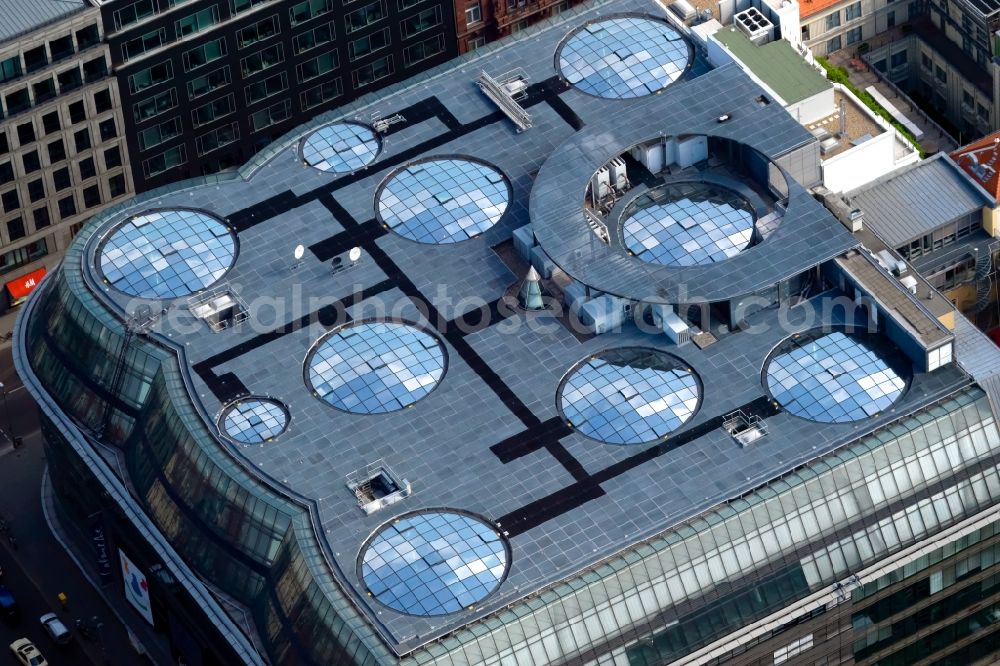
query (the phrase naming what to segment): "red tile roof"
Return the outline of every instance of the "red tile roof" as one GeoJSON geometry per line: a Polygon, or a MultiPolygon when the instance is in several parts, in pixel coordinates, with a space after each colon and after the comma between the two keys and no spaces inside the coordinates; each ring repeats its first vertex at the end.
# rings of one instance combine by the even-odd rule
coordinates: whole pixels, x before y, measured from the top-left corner
{"type": "Polygon", "coordinates": [[[800,20],[809,17],[842,3],[847,4],[844,0],[800,0],[800,20]]]}
{"type": "Polygon", "coordinates": [[[952,159],[975,181],[985,189],[994,199],[1000,200],[1000,130],[984,137],[959,149],[951,154],[952,159]]]}

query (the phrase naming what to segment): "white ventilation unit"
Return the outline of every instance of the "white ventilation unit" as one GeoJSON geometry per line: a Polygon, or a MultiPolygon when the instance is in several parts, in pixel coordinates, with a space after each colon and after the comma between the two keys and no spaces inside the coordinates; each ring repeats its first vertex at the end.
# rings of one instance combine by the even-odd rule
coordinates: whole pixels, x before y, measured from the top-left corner
{"type": "Polygon", "coordinates": [[[707,137],[703,135],[696,135],[682,138],[677,141],[677,164],[682,168],[686,168],[708,159],[708,144],[707,137]]]}
{"type": "Polygon", "coordinates": [[[596,172],[592,178],[591,185],[592,201],[594,206],[597,207],[603,199],[611,193],[611,187],[610,172],[608,167],[604,166],[596,172]]]}
{"type": "Polygon", "coordinates": [[[620,191],[627,189],[629,185],[627,174],[626,163],[621,157],[617,157],[609,162],[607,166],[609,171],[609,178],[611,186],[620,191]]]}
{"type": "Polygon", "coordinates": [[[907,290],[910,294],[915,295],[917,294],[917,289],[918,281],[913,277],[908,275],[900,278],[900,282],[907,290]]]}
{"type": "Polygon", "coordinates": [[[756,7],[751,7],[734,15],[734,22],[738,27],[754,44],[761,45],[771,42],[774,26],[756,7]]]}
{"type": "Polygon", "coordinates": [[[648,169],[651,173],[656,174],[663,170],[665,164],[664,159],[664,147],[662,143],[657,142],[635,146],[629,151],[634,159],[648,169]]]}

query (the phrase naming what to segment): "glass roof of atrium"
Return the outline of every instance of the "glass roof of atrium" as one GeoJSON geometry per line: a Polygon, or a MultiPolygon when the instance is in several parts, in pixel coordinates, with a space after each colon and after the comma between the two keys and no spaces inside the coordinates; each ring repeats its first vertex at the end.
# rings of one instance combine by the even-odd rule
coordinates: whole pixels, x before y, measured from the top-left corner
{"type": "Polygon", "coordinates": [[[776,401],[788,412],[807,419],[829,423],[849,422],[868,418],[892,406],[903,394],[907,385],[900,363],[889,364],[886,358],[873,344],[838,331],[833,333],[800,336],[786,341],[767,365],[767,387],[776,401]]]}
{"type": "Polygon", "coordinates": [[[561,47],[558,58],[560,72],[567,81],[582,91],[599,97],[624,99],[652,94],[675,82],[685,71],[691,59],[691,52],[685,39],[665,21],[635,16],[625,16],[590,23],[571,34],[561,47]]]}
{"type": "Polygon", "coordinates": [[[423,330],[404,323],[371,321],[350,324],[322,338],[313,348],[306,361],[306,374],[309,386],[320,399],[341,410],[354,413],[372,414],[396,411],[414,403],[432,391],[444,374],[446,361],[444,349],[436,337],[423,330]]]}
{"type": "Polygon", "coordinates": [[[498,222],[507,208],[510,198],[510,188],[504,175],[498,170],[479,161],[457,158],[453,159],[434,159],[413,163],[393,173],[378,193],[377,209],[381,219],[390,229],[404,237],[423,243],[436,244],[456,243],[482,234],[498,222]]]}
{"type": "Polygon", "coordinates": [[[651,263],[663,265],[685,266],[723,261],[739,253],[751,244],[754,230],[754,214],[749,203],[730,190],[704,183],[679,183],[662,186],[642,195],[630,205],[624,217],[622,232],[624,245],[638,258],[651,263]]]}
{"type": "Polygon", "coordinates": [[[406,516],[382,528],[363,551],[360,566],[361,578],[373,597],[384,605],[407,614],[428,616],[453,613],[481,601],[495,590],[504,578],[509,565],[508,548],[502,536],[490,524],[469,515],[451,512],[424,512],[406,516]]]}
{"type": "Polygon", "coordinates": [[[306,137],[303,143],[303,159],[308,165],[323,171],[335,173],[350,173],[370,164],[380,152],[380,142],[378,137],[370,127],[355,122],[340,122],[322,127],[306,137]]]}
{"type": "Polygon", "coordinates": [[[129,295],[152,298],[170,298],[188,295],[204,289],[219,280],[235,262],[236,240],[226,225],[208,214],[191,210],[160,210],[133,217],[115,229],[99,250],[100,269],[106,279],[114,288],[129,295]]]}
{"type": "Polygon", "coordinates": [[[281,434],[288,425],[289,417],[286,408],[275,400],[263,398],[249,398],[233,403],[224,410],[220,420],[223,433],[235,441],[246,444],[256,444],[266,442],[281,434]]]}
{"type": "Polygon", "coordinates": [[[637,347],[607,350],[580,363],[566,378],[560,388],[559,403],[564,416],[579,432],[593,439],[612,444],[639,444],[660,440],[689,420],[696,410],[700,399],[700,386],[695,374],[672,356],[654,349],[637,347]]]}

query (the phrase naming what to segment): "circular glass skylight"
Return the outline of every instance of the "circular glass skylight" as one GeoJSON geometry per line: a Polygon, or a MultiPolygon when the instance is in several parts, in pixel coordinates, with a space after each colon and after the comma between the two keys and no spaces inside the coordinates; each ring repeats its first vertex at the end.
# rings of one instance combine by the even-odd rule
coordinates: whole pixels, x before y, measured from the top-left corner
{"type": "Polygon", "coordinates": [[[865,419],[887,409],[901,397],[908,383],[893,366],[903,368],[899,363],[890,364],[885,356],[872,345],[842,332],[834,332],[826,334],[805,335],[786,340],[767,365],[767,387],[774,398],[789,413],[814,421],[839,423],[865,419]]]}
{"type": "Polygon", "coordinates": [[[703,183],[678,183],[661,186],[641,195],[631,204],[623,217],[622,235],[625,246],[640,259],[655,264],[681,266],[719,262],[734,256],[750,245],[754,230],[754,215],[750,204],[740,196],[726,189],[703,183]]]}
{"type": "Polygon", "coordinates": [[[396,322],[362,322],[350,324],[321,339],[307,358],[307,376],[310,387],[319,397],[334,407],[351,413],[372,414],[396,411],[416,402],[432,391],[445,372],[445,352],[438,339],[429,333],[410,325],[396,322]]]}
{"type": "Polygon", "coordinates": [[[623,348],[604,351],[579,364],[566,378],[560,389],[559,405],[567,420],[581,433],[591,438],[611,444],[638,444],[661,440],[689,420],[698,407],[700,395],[699,383],[695,375],[671,355],[650,348],[623,348]]]}
{"type": "Polygon", "coordinates": [[[478,161],[454,158],[425,160],[411,164],[392,174],[380,191],[377,198],[377,208],[382,221],[391,229],[402,236],[422,243],[437,244],[456,243],[482,234],[498,222],[507,208],[511,191],[504,175],[496,169],[478,161]]]}
{"type": "Polygon", "coordinates": [[[253,397],[234,402],[224,410],[220,418],[221,428],[224,434],[236,441],[246,444],[254,444],[266,442],[281,434],[287,426],[289,419],[287,409],[280,403],[271,399],[253,397]]]}
{"type": "Polygon", "coordinates": [[[204,213],[190,210],[161,210],[133,217],[115,229],[101,247],[99,253],[100,270],[113,287],[127,294],[151,298],[170,298],[188,295],[206,288],[221,278],[234,263],[236,251],[235,237],[221,221],[204,213]]]}
{"type": "Polygon", "coordinates": [[[371,163],[380,152],[380,142],[376,134],[370,127],[352,122],[339,122],[321,128],[307,136],[303,143],[303,159],[309,165],[323,171],[337,173],[350,173],[371,163]]]}
{"type": "Polygon", "coordinates": [[[364,549],[360,565],[360,575],[371,595],[382,604],[406,614],[428,616],[454,613],[478,602],[493,592],[505,577],[509,564],[508,548],[503,538],[494,527],[481,520],[465,514],[452,512],[424,512],[408,515],[382,528],[364,549]]]}
{"type": "Polygon", "coordinates": [[[560,72],[567,81],[582,91],[599,97],[624,99],[652,94],[675,82],[684,72],[690,60],[689,46],[681,34],[664,21],[634,16],[624,16],[590,23],[572,33],[560,49],[558,59],[560,72]]]}

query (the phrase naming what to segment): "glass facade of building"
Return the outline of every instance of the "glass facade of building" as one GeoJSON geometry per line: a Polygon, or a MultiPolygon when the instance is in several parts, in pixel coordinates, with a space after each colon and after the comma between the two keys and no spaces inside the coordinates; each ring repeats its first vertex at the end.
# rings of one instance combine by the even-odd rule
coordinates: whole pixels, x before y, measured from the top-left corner
{"type": "MultiPolygon", "coordinates": [[[[569,658],[603,655],[616,663],[658,664],[683,655],[995,503],[1000,495],[1000,437],[985,393],[971,387],[680,526],[628,550],[598,566],[405,656],[404,663],[542,664],[569,658]]],[[[132,486],[155,525],[194,569],[249,608],[274,663],[396,663],[331,575],[304,501],[286,496],[262,479],[252,476],[212,437],[207,418],[189,399],[190,381],[173,352],[140,335],[133,338],[126,355],[125,379],[113,397],[109,388],[122,341],[122,326],[86,288],[71,257],[35,301],[27,331],[29,361],[40,382],[82,432],[95,432],[106,421],[105,439],[122,448],[132,486]]],[[[958,626],[941,641],[969,633],[958,626]]]]}

